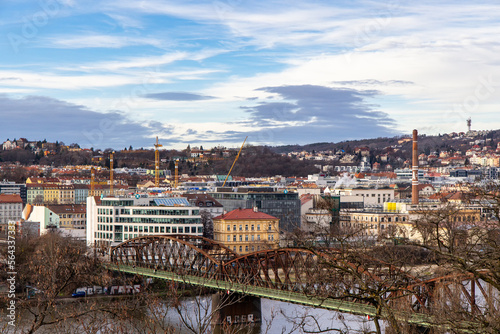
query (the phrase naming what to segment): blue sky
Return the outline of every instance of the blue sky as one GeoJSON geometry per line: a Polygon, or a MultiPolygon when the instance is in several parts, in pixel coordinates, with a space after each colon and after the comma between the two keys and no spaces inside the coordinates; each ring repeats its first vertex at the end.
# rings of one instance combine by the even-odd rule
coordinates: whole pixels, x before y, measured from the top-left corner
{"type": "Polygon", "coordinates": [[[165,148],[184,148],[188,145],[209,147],[220,145],[237,148],[245,137],[254,145],[302,144],[409,134],[415,128],[426,135],[466,130],[466,119],[471,116],[473,129],[500,129],[500,73],[500,5],[495,1],[472,2],[468,1],[256,1],[234,0],[199,1],[122,0],[116,1],[48,0],[1,0],[0,10],[0,141],[16,138],[57,140],[94,148],[152,147],[156,135],[165,148]]]}

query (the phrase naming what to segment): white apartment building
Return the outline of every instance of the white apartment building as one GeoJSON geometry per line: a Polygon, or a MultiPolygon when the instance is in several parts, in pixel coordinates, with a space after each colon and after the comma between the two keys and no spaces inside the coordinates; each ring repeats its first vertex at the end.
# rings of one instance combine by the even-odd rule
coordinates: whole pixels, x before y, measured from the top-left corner
{"type": "Polygon", "coordinates": [[[22,215],[23,205],[20,195],[8,194],[10,195],[4,194],[0,194],[0,232],[4,232],[7,231],[9,221],[13,221],[18,222],[22,219],[22,215]]]}
{"type": "Polygon", "coordinates": [[[373,188],[339,188],[331,190],[332,195],[344,197],[344,201],[355,201],[356,198],[360,198],[363,200],[364,206],[372,206],[381,205],[385,202],[393,200],[395,195],[395,189],[387,187],[373,188]]]}
{"type": "Polygon", "coordinates": [[[103,247],[115,246],[122,242],[141,236],[152,235],[179,234],[190,234],[200,236],[204,235],[199,208],[190,205],[186,198],[178,197],[173,198],[141,196],[137,195],[124,197],[87,197],[87,244],[103,247]]]}
{"type": "Polygon", "coordinates": [[[60,228],[60,216],[45,206],[34,206],[30,204],[27,204],[23,212],[23,216],[28,225],[38,224],[39,235],[42,235],[47,232],[48,229],[53,228],[60,228]]]}

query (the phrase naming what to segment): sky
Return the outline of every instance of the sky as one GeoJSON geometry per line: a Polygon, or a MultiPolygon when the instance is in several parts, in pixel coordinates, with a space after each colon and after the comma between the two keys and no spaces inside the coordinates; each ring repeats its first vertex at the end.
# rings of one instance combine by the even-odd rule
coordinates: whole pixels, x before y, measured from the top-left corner
{"type": "Polygon", "coordinates": [[[32,140],[62,141],[66,144],[77,143],[84,147],[122,149],[129,146],[151,148],[157,137],[164,148],[209,147],[219,146],[239,147],[247,135],[251,145],[288,145],[410,135],[413,129],[428,135],[467,131],[466,121],[470,116],[474,130],[500,130],[499,104],[500,100],[500,3],[496,1],[413,1],[399,0],[377,1],[279,1],[217,0],[213,1],[107,0],[1,0],[0,8],[0,141],[22,137],[32,140]]]}

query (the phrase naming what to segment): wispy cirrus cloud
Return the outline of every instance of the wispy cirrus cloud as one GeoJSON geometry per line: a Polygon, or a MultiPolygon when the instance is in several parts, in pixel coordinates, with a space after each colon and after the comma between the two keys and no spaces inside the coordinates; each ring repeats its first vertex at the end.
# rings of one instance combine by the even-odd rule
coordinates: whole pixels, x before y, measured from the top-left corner
{"type": "Polygon", "coordinates": [[[65,35],[53,36],[41,40],[40,44],[48,48],[74,49],[97,48],[112,48],[110,49],[122,48],[132,46],[153,46],[161,49],[165,44],[165,41],[157,38],[147,37],[142,36],[138,37],[134,37],[121,35],[114,35],[92,34],[84,35],[78,34],[80,35],[65,35]]]}
{"type": "Polygon", "coordinates": [[[173,101],[190,101],[211,100],[216,98],[216,97],[197,94],[193,93],[183,92],[164,92],[160,93],[151,93],[143,96],[150,99],[160,100],[173,101]]]}

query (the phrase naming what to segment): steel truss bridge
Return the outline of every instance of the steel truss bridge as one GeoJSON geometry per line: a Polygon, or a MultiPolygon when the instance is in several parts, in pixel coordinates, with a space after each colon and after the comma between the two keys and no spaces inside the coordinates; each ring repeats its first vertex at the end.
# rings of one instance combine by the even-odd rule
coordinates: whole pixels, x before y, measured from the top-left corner
{"type": "MultiPolygon", "coordinates": [[[[397,311],[396,318],[421,326],[433,326],[433,314],[456,311],[456,303],[464,314],[499,314],[499,293],[484,282],[467,275],[452,275],[423,280],[414,277],[400,269],[372,258],[355,256],[332,250],[324,251],[294,248],[271,249],[240,255],[223,245],[210,239],[190,235],[140,236],[111,248],[109,268],[114,270],[185,283],[299,304],[362,315],[377,316],[377,303],[383,303],[397,311]]],[[[384,309],[381,318],[388,317],[384,309]]]]}

